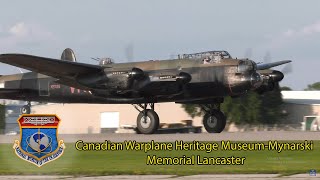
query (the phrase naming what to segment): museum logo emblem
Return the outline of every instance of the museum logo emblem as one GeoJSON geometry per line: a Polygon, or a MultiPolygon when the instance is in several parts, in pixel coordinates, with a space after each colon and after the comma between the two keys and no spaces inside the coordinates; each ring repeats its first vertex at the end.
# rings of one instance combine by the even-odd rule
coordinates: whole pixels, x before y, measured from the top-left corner
{"type": "Polygon", "coordinates": [[[63,140],[58,140],[57,133],[58,128],[60,120],[56,115],[48,114],[24,114],[19,117],[18,121],[20,128],[20,140],[15,140],[13,147],[15,154],[22,159],[31,163],[39,167],[58,158],[63,154],[65,147],[63,140]]]}

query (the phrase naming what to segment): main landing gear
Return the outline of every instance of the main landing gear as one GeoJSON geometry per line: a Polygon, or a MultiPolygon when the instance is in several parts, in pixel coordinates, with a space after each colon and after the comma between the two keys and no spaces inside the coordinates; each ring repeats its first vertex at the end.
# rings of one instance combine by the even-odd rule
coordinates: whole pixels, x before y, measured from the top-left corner
{"type": "Polygon", "coordinates": [[[133,106],[140,112],[137,118],[137,131],[138,133],[147,134],[151,134],[158,130],[159,126],[159,118],[157,114],[154,110],[154,103],[147,103],[143,104],[138,104],[133,106]],[[148,105],[149,105],[151,109],[147,109],[148,105]]]}
{"type": "Polygon", "coordinates": [[[226,117],[220,109],[220,104],[207,104],[205,105],[200,105],[201,107],[206,113],[203,118],[203,124],[205,128],[208,133],[219,133],[223,131],[225,127],[226,123],[226,117]]]}
{"type": "Polygon", "coordinates": [[[20,108],[20,113],[23,114],[30,114],[31,112],[31,103],[32,102],[28,101],[26,106],[25,104],[24,106],[20,108]]]}
{"type": "MultiPolygon", "coordinates": [[[[139,114],[137,118],[137,133],[146,134],[152,134],[159,129],[159,118],[157,114],[154,110],[154,103],[145,103],[143,104],[139,104],[133,105],[139,112],[139,114]],[[150,109],[148,109],[148,106],[150,106],[150,109]]],[[[225,127],[226,123],[226,117],[220,110],[220,103],[216,104],[200,104],[201,107],[206,113],[203,118],[203,124],[208,133],[219,133],[223,131],[225,127]]]]}

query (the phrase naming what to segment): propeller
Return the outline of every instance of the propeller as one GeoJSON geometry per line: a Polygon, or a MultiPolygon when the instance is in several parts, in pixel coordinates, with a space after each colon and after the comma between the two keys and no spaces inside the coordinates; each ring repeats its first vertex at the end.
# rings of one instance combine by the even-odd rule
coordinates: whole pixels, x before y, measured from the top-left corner
{"type": "MultiPolygon", "coordinates": [[[[292,62],[290,60],[286,60],[277,62],[272,62],[271,58],[272,59],[271,53],[268,51],[267,51],[263,59],[264,63],[267,63],[271,65],[269,66],[275,65],[279,65],[283,64],[288,63],[288,64],[283,67],[280,71],[284,74],[286,74],[286,75],[292,72],[292,65],[293,64],[288,62],[292,62]]],[[[268,69],[270,68],[265,68],[268,69]]]]}
{"type": "Polygon", "coordinates": [[[292,73],[293,69],[293,67],[292,63],[290,63],[288,64],[282,68],[281,72],[285,74],[288,74],[292,73]]]}
{"type": "Polygon", "coordinates": [[[126,45],[128,46],[125,47],[125,51],[126,61],[129,62],[133,62],[134,56],[134,46],[132,42],[126,45]]]}
{"type": "MultiPolygon", "coordinates": [[[[129,43],[125,46],[124,50],[125,56],[125,60],[126,58],[125,62],[133,62],[133,60],[134,46],[132,42],[130,43],[129,43]]],[[[92,60],[97,61],[101,66],[101,64],[105,64],[105,62],[109,63],[113,62],[113,59],[108,57],[91,57],[92,60]]]]}
{"type": "MultiPolygon", "coordinates": [[[[268,51],[267,51],[263,59],[265,63],[265,65],[269,64],[270,66],[274,65],[272,64],[279,65],[287,63],[280,71],[285,75],[286,75],[292,72],[292,63],[288,63],[292,61],[288,60],[280,61],[276,62],[272,62],[271,58],[272,60],[271,53],[268,51]]],[[[275,83],[274,84],[274,89],[279,90],[280,90],[280,86],[279,81],[275,83]]],[[[264,65],[262,64],[261,64],[262,66],[264,65]]],[[[269,69],[268,67],[267,69],[269,69]]],[[[258,65],[259,67],[259,64],[258,65]]]]}
{"type": "MultiPolygon", "coordinates": [[[[264,56],[263,58],[263,62],[257,62],[258,69],[261,70],[265,69],[269,69],[275,66],[277,66],[288,63],[280,70],[283,74],[287,74],[291,73],[293,68],[292,63],[289,63],[290,62],[292,61],[288,60],[280,61],[276,62],[272,62],[272,57],[270,51],[267,51],[264,56]]],[[[247,48],[245,52],[244,57],[250,59],[252,58],[253,50],[252,48],[247,48]]]]}
{"type": "Polygon", "coordinates": [[[244,55],[245,58],[250,59],[252,58],[252,48],[247,48],[244,55]]]}
{"type": "MultiPolygon", "coordinates": [[[[274,78],[276,77],[281,78],[280,72],[277,74],[271,69],[270,68],[284,64],[289,63],[286,65],[280,70],[283,78],[283,74],[287,74],[286,75],[292,72],[292,65],[290,60],[286,60],[274,62],[272,62],[272,57],[270,51],[267,51],[264,56],[263,58],[263,62],[257,62],[257,68],[260,73],[264,72],[266,73],[270,73],[267,71],[274,73],[274,78]]],[[[245,52],[245,58],[251,59],[253,53],[252,48],[247,48],[245,52]]],[[[274,87],[271,89],[280,89],[279,81],[278,81],[273,84],[274,87]]],[[[259,91],[261,94],[264,90],[261,91],[261,93],[258,89],[258,93],[259,91]]],[[[265,87],[268,88],[272,88],[270,87],[265,87]]]]}
{"type": "Polygon", "coordinates": [[[271,59],[271,53],[268,51],[267,51],[263,58],[263,62],[267,63],[271,63],[272,62],[271,59]]]}

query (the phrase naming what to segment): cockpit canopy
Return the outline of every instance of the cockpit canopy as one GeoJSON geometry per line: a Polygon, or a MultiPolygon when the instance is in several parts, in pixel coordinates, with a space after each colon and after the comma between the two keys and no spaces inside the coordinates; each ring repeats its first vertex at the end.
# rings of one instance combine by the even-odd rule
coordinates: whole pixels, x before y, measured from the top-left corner
{"type": "Polygon", "coordinates": [[[213,60],[218,61],[222,59],[230,59],[232,58],[230,54],[226,51],[222,51],[224,50],[220,51],[209,51],[197,53],[187,54],[183,54],[178,56],[179,59],[203,59],[207,58],[213,60]]]}

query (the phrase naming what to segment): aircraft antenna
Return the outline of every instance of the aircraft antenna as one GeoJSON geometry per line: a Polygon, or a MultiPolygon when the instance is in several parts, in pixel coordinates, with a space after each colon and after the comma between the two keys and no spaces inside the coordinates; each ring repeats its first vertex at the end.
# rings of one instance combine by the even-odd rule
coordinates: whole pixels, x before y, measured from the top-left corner
{"type": "Polygon", "coordinates": [[[100,60],[100,58],[95,58],[91,57],[92,60],[99,62],[100,60]]]}

